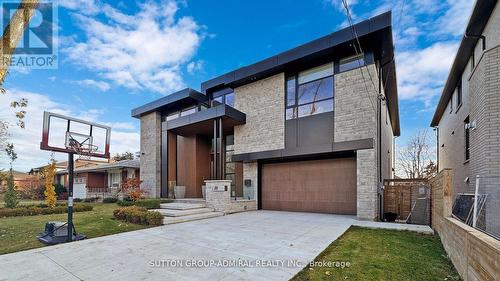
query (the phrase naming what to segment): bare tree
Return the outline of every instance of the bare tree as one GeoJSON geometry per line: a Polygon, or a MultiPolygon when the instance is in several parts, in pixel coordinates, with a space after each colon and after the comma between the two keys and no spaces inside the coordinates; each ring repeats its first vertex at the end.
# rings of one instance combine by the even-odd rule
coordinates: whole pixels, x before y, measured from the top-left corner
{"type": "MultiPolygon", "coordinates": [[[[18,8],[12,17],[8,25],[4,29],[2,37],[0,41],[0,53],[2,56],[2,62],[6,62],[10,61],[11,57],[24,32],[25,28],[28,26],[31,19],[35,13],[35,8],[39,5],[39,0],[22,0],[18,8]]],[[[3,83],[8,70],[8,64],[3,63],[0,69],[0,86],[3,86],[3,83]]]]}
{"type": "MultiPolygon", "coordinates": [[[[22,0],[18,8],[12,17],[8,25],[4,29],[4,31],[0,40],[0,63],[1,61],[0,70],[0,94],[5,94],[6,92],[3,86],[5,78],[8,72],[8,63],[11,59],[14,51],[31,19],[35,13],[35,9],[39,5],[39,0],[22,0]]],[[[10,107],[20,109],[14,113],[17,119],[17,125],[22,128],[25,126],[24,119],[26,112],[23,108],[27,107],[28,101],[24,98],[14,101],[10,105],[10,107]]],[[[0,119],[0,147],[3,151],[6,145],[6,142],[8,138],[8,132],[9,122],[0,119]]]]}
{"type": "Polygon", "coordinates": [[[420,130],[408,140],[406,147],[400,148],[399,153],[398,162],[400,170],[402,170],[407,178],[422,178],[428,175],[429,171],[428,170],[432,162],[430,147],[430,140],[428,130],[420,130]]]}

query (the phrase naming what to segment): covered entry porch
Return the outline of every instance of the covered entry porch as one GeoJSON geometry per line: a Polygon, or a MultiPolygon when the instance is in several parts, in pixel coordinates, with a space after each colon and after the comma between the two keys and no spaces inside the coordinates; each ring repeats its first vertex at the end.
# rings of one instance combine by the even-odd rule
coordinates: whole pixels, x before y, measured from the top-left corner
{"type": "Polygon", "coordinates": [[[236,199],[244,197],[242,162],[232,162],[232,157],[234,149],[234,126],[245,124],[246,118],[245,114],[227,105],[222,104],[210,108],[206,108],[188,115],[169,120],[165,118],[162,122],[161,148],[161,198],[174,198],[174,186],[185,186],[185,198],[205,198],[204,188],[206,180],[231,180],[230,196],[236,199]]]}

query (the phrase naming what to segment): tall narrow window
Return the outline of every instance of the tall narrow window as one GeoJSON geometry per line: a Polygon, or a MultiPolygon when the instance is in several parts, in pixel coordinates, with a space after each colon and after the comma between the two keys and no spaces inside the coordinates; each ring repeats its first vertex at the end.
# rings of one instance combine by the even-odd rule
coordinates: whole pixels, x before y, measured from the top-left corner
{"type": "Polygon", "coordinates": [[[466,161],[470,159],[470,128],[469,117],[467,117],[464,121],[464,133],[465,141],[464,139],[465,149],[465,159],[466,161]]]}
{"type": "Polygon", "coordinates": [[[475,60],[474,49],[471,56],[471,73],[474,69],[475,65],[475,60]]]}
{"type": "Polygon", "coordinates": [[[459,106],[462,104],[462,86],[461,79],[458,83],[457,88],[457,103],[456,107],[458,111],[459,106]]]}

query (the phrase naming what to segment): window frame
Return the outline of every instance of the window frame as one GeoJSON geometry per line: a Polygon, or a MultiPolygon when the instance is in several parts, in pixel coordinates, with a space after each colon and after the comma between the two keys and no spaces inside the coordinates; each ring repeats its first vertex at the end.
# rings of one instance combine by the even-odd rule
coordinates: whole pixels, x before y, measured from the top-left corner
{"type": "Polygon", "coordinates": [[[457,84],[457,92],[456,107],[456,111],[457,113],[460,107],[461,107],[463,98],[462,83],[461,79],[460,79],[457,84]]]}
{"type": "Polygon", "coordinates": [[[342,58],[338,60],[338,67],[339,73],[345,72],[359,68],[364,67],[362,66],[368,65],[366,56],[363,54],[358,54],[342,58]],[[346,60],[348,64],[349,63],[356,61],[360,61],[358,60],[362,60],[363,62],[364,63],[355,67],[342,70],[341,67],[346,64],[346,60]]]}
{"type": "Polygon", "coordinates": [[[325,63],[320,65],[303,70],[298,71],[285,76],[284,82],[285,90],[285,98],[284,96],[285,108],[284,113],[285,117],[285,121],[290,120],[306,117],[310,115],[299,117],[299,107],[308,105],[329,100],[332,100],[332,111],[320,112],[322,113],[333,112],[335,105],[335,86],[336,62],[332,61],[332,62],[325,63]],[[328,78],[332,78],[332,96],[330,97],[317,100],[300,104],[299,101],[299,86],[308,84],[316,82],[328,78]],[[332,75],[330,75],[303,83],[304,84],[299,84],[298,76],[300,72],[306,71],[327,64],[332,64],[332,75]],[[288,106],[288,82],[290,78],[294,79],[294,103],[288,106]],[[288,119],[288,112],[290,109],[292,112],[292,117],[288,119]]]}
{"type": "Polygon", "coordinates": [[[464,121],[464,156],[465,162],[468,162],[470,159],[470,122],[469,117],[468,115],[464,121]]]}

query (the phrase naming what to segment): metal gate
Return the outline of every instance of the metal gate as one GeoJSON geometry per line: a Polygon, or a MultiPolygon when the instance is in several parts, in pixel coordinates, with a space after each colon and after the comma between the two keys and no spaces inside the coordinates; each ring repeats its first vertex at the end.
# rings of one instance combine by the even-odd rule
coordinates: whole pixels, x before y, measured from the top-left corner
{"type": "Polygon", "coordinates": [[[388,180],[384,180],[383,215],[385,221],[393,221],[405,223],[425,225],[430,225],[431,213],[431,194],[429,185],[425,179],[392,179],[388,180]]]}

